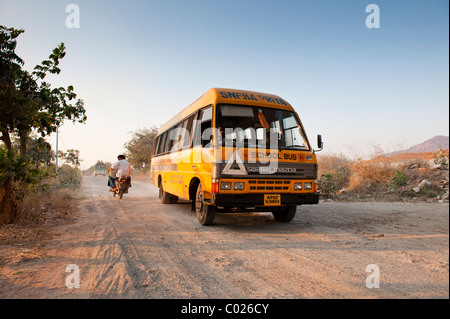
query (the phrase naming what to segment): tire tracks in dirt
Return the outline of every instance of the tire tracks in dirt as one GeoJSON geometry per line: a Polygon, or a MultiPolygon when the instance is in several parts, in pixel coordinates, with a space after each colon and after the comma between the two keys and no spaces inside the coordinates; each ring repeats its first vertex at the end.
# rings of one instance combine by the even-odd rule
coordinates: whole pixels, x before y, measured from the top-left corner
{"type": "Polygon", "coordinates": [[[59,236],[46,245],[48,258],[29,261],[20,268],[21,264],[9,265],[8,279],[2,281],[2,289],[8,289],[8,297],[16,295],[40,298],[164,298],[211,298],[215,299],[278,298],[287,299],[310,298],[448,298],[448,205],[391,203],[321,203],[316,206],[300,206],[294,220],[288,224],[276,222],[269,213],[219,214],[213,226],[203,227],[198,224],[189,204],[181,201],[177,204],[163,205],[159,202],[157,189],[147,184],[135,182],[131,190],[121,201],[108,193],[103,179],[84,176],[82,186],[85,197],[80,206],[79,217],[75,223],[61,228],[59,236]],[[77,264],[80,269],[80,289],[67,289],[64,285],[66,264],[77,264]],[[370,264],[379,265],[381,289],[366,288],[366,267],[370,264]]]}

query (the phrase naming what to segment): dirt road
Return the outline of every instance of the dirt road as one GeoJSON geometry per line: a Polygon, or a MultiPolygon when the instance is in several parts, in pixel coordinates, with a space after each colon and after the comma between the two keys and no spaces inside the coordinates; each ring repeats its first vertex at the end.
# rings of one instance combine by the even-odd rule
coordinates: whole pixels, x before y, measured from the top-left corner
{"type": "Polygon", "coordinates": [[[157,189],[149,184],[135,182],[123,200],[114,199],[107,191],[105,177],[83,177],[82,189],[85,197],[80,207],[80,215],[75,223],[59,228],[59,235],[44,245],[45,254],[35,258],[18,258],[0,261],[0,298],[256,298],[449,298],[449,204],[371,203],[341,203],[328,202],[313,206],[299,206],[296,218],[288,224],[276,222],[269,213],[217,215],[214,226],[204,227],[199,225],[187,202],[164,206],[159,203],[157,189]],[[76,283],[78,273],[79,288],[66,288],[76,283]]]}

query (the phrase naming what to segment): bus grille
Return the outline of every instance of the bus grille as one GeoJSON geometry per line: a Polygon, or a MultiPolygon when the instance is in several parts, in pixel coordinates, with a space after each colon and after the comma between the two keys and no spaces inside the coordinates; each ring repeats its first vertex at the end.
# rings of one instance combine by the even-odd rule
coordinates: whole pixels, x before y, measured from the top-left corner
{"type": "Polygon", "coordinates": [[[284,180],[270,180],[256,179],[254,180],[249,180],[248,182],[250,189],[251,190],[264,191],[285,190],[285,191],[289,190],[290,185],[292,181],[284,180]]]}

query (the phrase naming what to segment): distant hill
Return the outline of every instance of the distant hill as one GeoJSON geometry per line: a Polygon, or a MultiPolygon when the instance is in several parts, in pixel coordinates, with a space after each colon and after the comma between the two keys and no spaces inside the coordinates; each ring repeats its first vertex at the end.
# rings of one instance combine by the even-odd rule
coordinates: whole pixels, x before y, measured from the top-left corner
{"type": "Polygon", "coordinates": [[[391,156],[403,153],[415,153],[432,152],[437,151],[441,148],[444,150],[449,149],[449,137],[447,136],[443,136],[439,135],[441,136],[436,136],[422,143],[412,146],[405,150],[399,151],[394,152],[386,154],[386,156],[391,156]]]}

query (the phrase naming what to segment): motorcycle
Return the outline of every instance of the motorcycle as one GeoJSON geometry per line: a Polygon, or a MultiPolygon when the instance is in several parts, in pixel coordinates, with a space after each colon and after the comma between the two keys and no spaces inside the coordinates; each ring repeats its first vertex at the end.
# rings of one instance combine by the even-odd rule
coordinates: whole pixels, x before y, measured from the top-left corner
{"type": "Polygon", "coordinates": [[[123,194],[128,193],[128,190],[131,185],[129,178],[121,177],[116,179],[116,186],[114,191],[113,192],[113,196],[114,198],[117,194],[119,198],[120,199],[124,198],[123,197],[123,194]]]}

